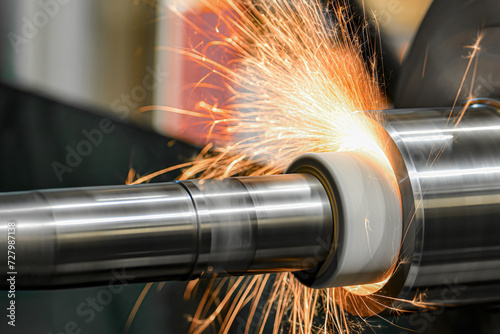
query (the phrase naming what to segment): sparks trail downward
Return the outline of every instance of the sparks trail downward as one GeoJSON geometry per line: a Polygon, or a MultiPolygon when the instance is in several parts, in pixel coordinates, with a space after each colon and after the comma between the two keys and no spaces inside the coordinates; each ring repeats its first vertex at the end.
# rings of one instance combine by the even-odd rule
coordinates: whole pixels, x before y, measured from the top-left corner
{"type": "MultiPolygon", "coordinates": [[[[455,224],[477,236],[479,251],[472,264],[490,279],[490,266],[482,256],[498,257],[494,250],[499,243],[486,235],[495,235],[494,219],[500,213],[491,205],[499,200],[486,190],[500,183],[497,173],[500,168],[496,147],[499,103],[469,100],[463,108],[455,108],[468,73],[472,72],[470,98],[476,75],[482,32],[474,42],[458,91],[448,110],[405,111],[406,117],[396,111],[364,113],[359,111],[386,109],[386,101],[380,90],[374,67],[374,57],[365,64],[362,53],[366,42],[352,33],[352,12],[340,2],[324,6],[318,1],[300,1],[263,0],[256,4],[251,1],[202,2],[205,8],[219,18],[212,28],[199,16],[173,10],[187,25],[212,40],[183,49],[159,48],[164,51],[177,53],[206,69],[208,73],[192,87],[193,108],[155,108],[186,115],[182,124],[187,128],[194,124],[200,124],[198,136],[209,142],[205,149],[184,172],[181,178],[224,178],[236,175],[264,175],[282,173],[294,158],[310,152],[362,151],[372,153],[381,165],[394,169],[402,203],[403,233],[400,256],[391,273],[376,283],[315,290],[305,287],[290,273],[229,280],[212,278],[191,321],[190,333],[201,333],[210,328],[226,334],[238,326],[239,310],[248,311],[244,333],[283,332],[300,333],[333,332],[349,333],[359,329],[365,316],[377,315],[386,308],[398,314],[405,309],[434,309],[447,305],[500,296],[497,286],[491,296],[485,296],[473,286],[483,279],[479,273],[468,275],[461,272],[470,266],[464,262],[462,247],[475,243],[448,232],[449,249],[441,244],[437,231],[459,231],[455,224]],[[483,234],[470,228],[470,222],[482,224],[483,234]],[[353,323],[345,310],[362,318],[353,323]],[[218,57],[213,48],[221,50],[227,57],[218,57]],[[434,262],[442,264],[437,271],[430,264],[434,262]],[[390,133],[379,131],[380,124],[390,133]],[[449,207],[455,208],[460,214],[450,212],[449,207]],[[442,295],[452,289],[454,294],[442,295]],[[218,85],[207,81],[214,78],[218,85]],[[436,257],[421,254],[426,251],[436,257]],[[464,165],[468,174],[463,174],[464,165]]],[[[368,246],[373,235],[371,219],[365,218],[363,235],[368,246]]],[[[199,281],[189,284],[187,295],[192,297],[199,281]]],[[[428,44],[421,76],[428,75],[425,71],[429,49],[428,44]]]]}
{"type": "MultiPolygon", "coordinates": [[[[342,2],[330,3],[326,6],[319,1],[283,0],[253,2],[231,1],[202,1],[204,8],[181,12],[174,6],[170,7],[194,35],[204,35],[206,40],[190,48],[158,47],[161,51],[179,54],[189,63],[205,68],[207,73],[190,88],[191,108],[185,109],[163,106],[144,107],[142,111],[159,110],[183,115],[180,126],[190,133],[191,139],[202,138],[209,143],[190,166],[186,166],[180,180],[196,177],[209,178],[224,178],[236,175],[268,175],[282,173],[294,158],[309,152],[362,151],[375,153],[381,161],[386,161],[373,121],[383,122],[380,112],[370,112],[370,118],[360,110],[381,110],[386,108],[386,102],[377,82],[374,57],[367,66],[363,59],[362,44],[366,42],[353,34],[352,11],[342,2]],[[204,16],[198,13],[207,11],[217,16],[216,25],[206,21],[204,16]],[[191,131],[199,124],[197,134],[191,131]]],[[[216,321],[220,324],[219,333],[228,333],[239,311],[245,307],[250,310],[247,321],[256,332],[263,332],[266,325],[273,323],[273,332],[278,334],[284,319],[292,333],[308,333],[334,330],[348,333],[352,325],[341,308],[347,304],[353,304],[356,311],[356,294],[367,295],[378,290],[384,283],[352,287],[347,290],[338,288],[315,291],[303,286],[289,273],[283,273],[270,280],[269,275],[255,278],[241,278],[236,281],[213,279],[191,321],[190,333],[201,333],[216,321]],[[218,296],[223,284],[229,284],[227,296],[218,296]],[[257,320],[255,315],[259,305],[265,305],[257,320]],[[271,289],[263,298],[266,285],[271,289]]],[[[371,306],[359,305],[362,309],[373,309],[372,313],[378,313],[381,307],[375,303],[371,306]]],[[[132,183],[142,183],[157,175],[157,173],[136,180],[132,183]]],[[[245,327],[245,334],[251,329],[249,325],[245,327]]]]}

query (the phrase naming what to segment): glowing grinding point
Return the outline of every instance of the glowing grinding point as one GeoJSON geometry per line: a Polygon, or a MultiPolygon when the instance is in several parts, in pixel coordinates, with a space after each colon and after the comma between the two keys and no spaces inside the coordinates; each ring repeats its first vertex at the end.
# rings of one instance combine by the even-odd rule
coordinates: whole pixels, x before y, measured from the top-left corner
{"type": "Polygon", "coordinates": [[[395,182],[374,155],[354,152],[346,153],[335,153],[307,154],[295,160],[288,169],[287,173],[310,173],[319,179],[328,192],[334,216],[334,238],[329,256],[315,273],[305,272],[297,273],[297,277],[305,284],[314,288],[335,287],[379,282],[385,279],[397,261],[402,239],[402,217],[400,196],[395,182]]]}

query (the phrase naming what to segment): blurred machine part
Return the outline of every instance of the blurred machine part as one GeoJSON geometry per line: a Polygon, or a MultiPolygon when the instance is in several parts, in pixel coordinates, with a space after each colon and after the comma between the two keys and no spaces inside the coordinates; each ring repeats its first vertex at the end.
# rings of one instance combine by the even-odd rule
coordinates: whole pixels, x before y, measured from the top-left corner
{"type": "MultiPolygon", "coordinates": [[[[373,30],[379,30],[381,41],[388,47],[384,51],[389,53],[401,63],[418,30],[421,23],[428,9],[433,0],[423,0],[419,1],[407,0],[357,0],[358,6],[364,6],[366,16],[372,20],[373,30]]],[[[391,76],[391,73],[386,74],[391,76]]]]}
{"type": "Polygon", "coordinates": [[[398,83],[394,100],[395,107],[399,108],[420,107],[448,107],[452,105],[458,108],[472,98],[489,98],[498,99],[500,95],[500,46],[498,42],[500,38],[500,21],[498,17],[500,10],[500,2],[493,0],[479,0],[458,2],[449,0],[440,0],[433,3],[428,12],[403,63],[401,74],[398,79],[398,83]]]}

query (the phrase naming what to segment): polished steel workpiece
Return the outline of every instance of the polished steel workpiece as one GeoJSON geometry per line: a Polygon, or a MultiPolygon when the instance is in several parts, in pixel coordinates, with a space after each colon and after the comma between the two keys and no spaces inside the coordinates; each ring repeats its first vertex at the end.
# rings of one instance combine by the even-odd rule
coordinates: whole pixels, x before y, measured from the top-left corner
{"type": "Polygon", "coordinates": [[[461,107],[453,111],[448,108],[386,111],[387,151],[399,183],[403,208],[404,236],[398,268],[380,294],[410,300],[416,297],[440,304],[461,304],[500,301],[500,115],[498,109],[483,105],[472,105],[461,118],[461,107]]]}
{"type": "MultiPolygon", "coordinates": [[[[232,274],[308,270],[323,260],[317,254],[326,253],[321,247],[330,248],[333,225],[328,197],[321,184],[313,176],[296,174],[261,177],[229,178],[224,180],[186,181],[173,183],[38,191],[0,195],[0,243],[2,251],[7,255],[7,232],[9,226],[14,226],[16,285],[17,289],[47,288],[106,284],[114,279],[115,271],[126,271],[129,283],[151,281],[195,278],[205,271],[232,274]]],[[[1,265],[0,286],[6,287],[7,261],[1,265]]]]}

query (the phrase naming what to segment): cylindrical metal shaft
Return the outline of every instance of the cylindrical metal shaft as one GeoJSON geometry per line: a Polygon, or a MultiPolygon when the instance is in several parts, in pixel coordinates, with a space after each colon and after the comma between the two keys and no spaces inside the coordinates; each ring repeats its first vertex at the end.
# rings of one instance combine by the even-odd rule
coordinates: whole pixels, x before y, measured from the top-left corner
{"type": "MultiPolygon", "coordinates": [[[[333,224],[328,196],[319,181],[310,175],[297,174],[262,177],[230,178],[224,180],[186,181],[173,183],[38,191],[0,195],[0,245],[8,246],[8,230],[15,241],[16,288],[42,288],[106,284],[113,278],[114,270],[124,270],[133,282],[137,282],[193,278],[206,271],[231,274],[309,270],[322,261],[319,257],[322,248],[331,248],[333,224]]],[[[1,273],[0,286],[7,287],[6,273],[11,271],[4,260],[1,273]]]]}
{"type": "Polygon", "coordinates": [[[456,304],[486,302],[500,300],[500,114],[495,107],[477,105],[469,107],[463,116],[457,107],[454,112],[448,108],[386,111],[387,148],[399,185],[403,208],[404,236],[398,268],[384,290],[391,296],[410,300],[417,298],[445,304],[456,304]]]}
{"type": "MultiPolygon", "coordinates": [[[[367,299],[352,304],[387,306],[398,300],[428,299],[443,304],[477,303],[500,300],[500,118],[496,107],[475,105],[463,115],[454,116],[449,109],[385,111],[386,123],[380,129],[385,151],[392,167],[382,168],[381,159],[362,152],[307,154],[295,160],[288,169],[289,175],[186,181],[163,184],[41,191],[0,195],[0,244],[4,249],[11,242],[9,233],[15,233],[17,288],[43,288],[103,284],[114,278],[114,270],[124,270],[135,282],[194,278],[206,271],[232,275],[286,271],[295,272],[300,281],[312,287],[321,288],[384,282],[375,295],[358,294],[355,298],[367,299]]],[[[367,315],[381,311],[367,306],[367,315]]],[[[10,272],[5,261],[0,275],[10,272]]],[[[0,276],[0,285],[6,287],[6,278],[0,276]]]]}

